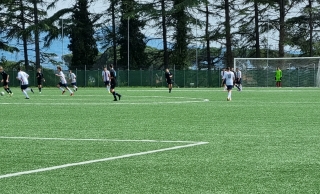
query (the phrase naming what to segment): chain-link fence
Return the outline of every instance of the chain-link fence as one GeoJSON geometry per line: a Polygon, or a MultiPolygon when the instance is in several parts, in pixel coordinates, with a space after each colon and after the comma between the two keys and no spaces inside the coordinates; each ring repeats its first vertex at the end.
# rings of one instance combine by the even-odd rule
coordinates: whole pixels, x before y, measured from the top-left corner
{"type": "MultiPolygon", "coordinates": [[[[174,76],[173,78],[175,87],[221,87],[221,79],[220,70],[173,70],[172,72],[174,76]]],[[[116,70],[117,74],[117,82],[118,86],[128,86],[132,87],[136,86],[153,87],[166,87],[165,72],[161,70],[116,70]]],[[[77,85],[81,87],[100,87],[104,86],[102,79],[102,70],[73,70],[77,77],[77,85]]],[[[52,87],[56,86],[60,79],[54,74],[58,73],[54,70],[44,69],[43,73],[44,75],[45,81],[43,84],[44,87],[52,87]]],[[[17,75],[17,71],[6,71],[10,76],[10,87],[15,87],[20,85],[19,80],[15,79],[17,75]]],[[[29,86],[36,86],[37,84],[36,75],[37,71],[26,71],[29,75],[29,86]]],[[[69,83],[69,71],[63,71],[69,83]]]]}

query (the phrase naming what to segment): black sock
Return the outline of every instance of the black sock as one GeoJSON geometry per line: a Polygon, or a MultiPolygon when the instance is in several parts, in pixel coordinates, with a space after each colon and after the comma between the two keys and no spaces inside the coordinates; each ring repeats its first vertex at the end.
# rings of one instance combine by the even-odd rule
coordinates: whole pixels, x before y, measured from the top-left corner
{"type": "Polygon", "coordinates": [[[118,96],[122,96],[120,94],[116,93],[114,93],[118,96]]]}
{"type": "Polygon", "coordinates": [[[9,88],[5,88],[5,90],[7,93],[11,93],[10,92],[9,88]]]}
{"type": "Polygon", "coordinates": [[[116,92],[112,92],[112,93],[114,97],[115,100],[116,98],[116,92]]]}
{"type": "Polygon", "coordinates": [[[40,93],[42,88],[40,86],[39,91],[40,93]]]}

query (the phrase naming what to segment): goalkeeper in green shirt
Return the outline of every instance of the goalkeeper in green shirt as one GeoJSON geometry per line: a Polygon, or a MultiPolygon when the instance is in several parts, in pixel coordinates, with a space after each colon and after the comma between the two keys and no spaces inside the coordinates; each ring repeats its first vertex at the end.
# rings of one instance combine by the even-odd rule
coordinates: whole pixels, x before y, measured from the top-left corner
{"type": "Polygon", "coordinates": [[[278,66],[277,69],[275,73],[275,77],[276,85],[277,87],[281,87],[282,73],[282,72],[278,66]]]}

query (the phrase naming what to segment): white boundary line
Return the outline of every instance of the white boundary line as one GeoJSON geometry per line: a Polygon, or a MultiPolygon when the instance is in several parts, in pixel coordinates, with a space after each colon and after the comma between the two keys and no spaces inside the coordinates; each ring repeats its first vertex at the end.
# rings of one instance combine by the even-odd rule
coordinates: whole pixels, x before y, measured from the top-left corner
{"type": "Polygon", "coordinates": [[[0,136],[0,139],[17,139],[34,140],[49,140],[66,141],[99,141],[116,142],[143,142],[160,143],[198,143],[200,142],[190,141],[170,141],[148,140],[130,140],[112,139],[93,139],[89,138],[85,139],[69,138],[52,138],[34,137],[16,137],[4,136],[0,136]]]}
{"type": "Polygon", "coordinates": [[[48,171],[77,166],[83,165],[96,163],[101,162],[109,161],[119,159],[127,158],[137,156],[145,155],[150,154],[167,151],[171,150],[175,150],[184,148],[197,146],[200,145],[208,144],[208,142],[198,142],[196,143],[179,146],[177,146],[166,148],[148,151],[136,153],[123,155],[119,156],[106,158],[94,160],[85,161],[76,163],[71,163],[62,165],[43,168],[33,170],[25,171],[14,173],[7,174],[3,175],[0,175],[0,179],[8,178],[13,177],[30,174],[48,171]]]}

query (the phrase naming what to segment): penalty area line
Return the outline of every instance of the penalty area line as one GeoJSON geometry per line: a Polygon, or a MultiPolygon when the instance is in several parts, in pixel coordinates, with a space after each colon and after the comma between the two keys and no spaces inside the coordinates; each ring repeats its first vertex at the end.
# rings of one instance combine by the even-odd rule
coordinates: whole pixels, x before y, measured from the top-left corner
{"type": "Polygon", "coordinates": [[[62,165],[43,168],[32,170],[13,173],[2,175],[0,175],[0,179],[8,178],[13,177],[24,175],[37,173],[66,168],[76,166],[91,164],[96,163],[109,161],[119,159],[127,158],[136,156],[140,156],[150,154],[167,151],[174,150],[191,147],[207,144],[210,142],[198,142],[196,143],[190,144],[160,149],[148,151],[129,154],[113,157],[106,158],[94,160],[85,161],[76,163],[71,163],[62,165]]]}

